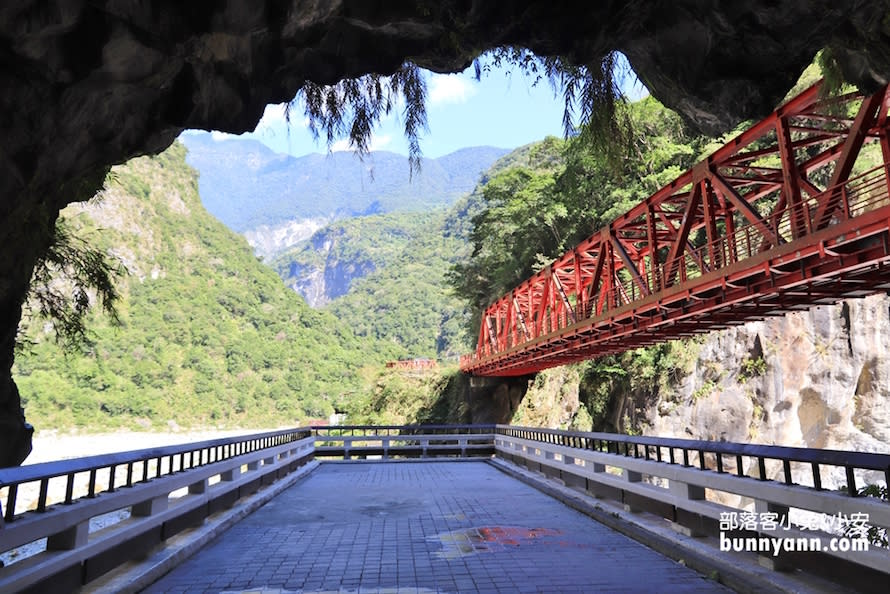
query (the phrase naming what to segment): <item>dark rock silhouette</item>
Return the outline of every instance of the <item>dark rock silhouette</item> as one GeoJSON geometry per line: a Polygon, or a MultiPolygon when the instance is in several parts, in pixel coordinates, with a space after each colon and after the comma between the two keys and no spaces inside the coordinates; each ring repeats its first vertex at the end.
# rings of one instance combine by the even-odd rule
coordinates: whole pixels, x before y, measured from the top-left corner
{"type": "Polygon", "coordinates": [[[652,94],[706,132],[723,131],[742,118],[760,116],[772,109],[821,47],[831,47],[846,79],[869,91],[886,82],[890,67],[890,40],[882,28],[889,2],[820,1],[659,2],[597,2],[452,0],[405,2],[332,1],[328,2],[147,0],[142,2],[85,2],[81,0],[24,1],[0,7],[0,312],[0,415],[4,429],[0,444],[0,466],[19,464],[28,453],[28,432],[10,371],[16,330],[34,263],[47,247],[59,209],[69,202],[87,200],[101,186],[109,166],[139,155],[157,153],[169,145],[183,128],[205,128],[237,133],[253,129],[267,103],[289,101],[306,80],[324,84],[370,72],[389,74],[407,59],[439,73],[463,70],[482,50],[512,44],[581,64],[597,64],[608,51],[622,50],[652,94]]]}

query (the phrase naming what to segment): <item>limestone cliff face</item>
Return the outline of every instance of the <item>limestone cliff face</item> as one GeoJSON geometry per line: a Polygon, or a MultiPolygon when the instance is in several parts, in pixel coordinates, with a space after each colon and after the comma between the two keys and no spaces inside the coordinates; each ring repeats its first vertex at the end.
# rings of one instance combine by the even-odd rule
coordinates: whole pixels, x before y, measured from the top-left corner
{"type": "MultiPolygon", "coordinates": [[[[751,323],[711,335],[704,340],[694,371],[682,380],[676,393],[661,396],[657,405],[647,410],[648,433],[669,436],[848,450],[890,452],[890,304],[890,298],[880,295],[794,313],[768,321],[751,323]]],[[[846,482],[841,469],[826,470],[825,486],[838,487],[846,482]]],[[[806,482],[808,473],[802,473],[799,480],[806,482]]],[[[771,473],[777,476],[781,469],[773,468],[771,473]]]]}
{"type": "Polygon", "coordinates": [[[342,225],[334,224],[318,230],[309,238],[290,251],[286,251],[271,263],[277,270],[287,286],[297,292],[313,307],[322,307],[334,299],[346,294],[354,281],[370,274],[376,270],[379,262],[374,253],[373,247],[358,249],[352,244],[356,239],[356,233],[342,225]]]}
{"type": "Polygon", "coordinates": [[[362,260],[357,262],[341,261],[331,256],[329,249],[329,254],[321,265],[302,265],[295,262],[291,264],[285,284],[303,297],[309,305],[316,308],[325,306],[334,299],[346,294],[354,281],[372,273],[376,268],[373,262],[362,260]]]}
{"type": "MultiPolygon", "coordinates": [[[[818,307],[705,335],[687,342],[695,364],[668,389],[653,396],[624,394],[613,400],[612,419],[632,418],[643,434],[669,437],[864,451],[890,452],[890,298],[882,294],[818,307]]],[[[545,406],[551,407],[550,415],[539,418],[551,426],[569,425],[579,409],[578,384],[566,371],[550,371],[535,382],[520,407],[520,416],[527,417],[545,406]]],[[[835,487],[845,483],[842,470],[826,471],[825,486],[835,487]]],[[[769,471],[778,477],[779,467],[769,471]]]]}
{"type": "Polygon", "coordinates": [[[244,235],[258,257],[268,261],[272,259],[275,255],[300,242],[311,237],[313,233],[324,227],[330,220],[322,218],[314,219],[294,219],[282,224],[273,226],[264,225],[245,231],[244,235]]]}
{"type": "Polygon", "coordinates": [[[646,416],[652,433],[659,435],[733,441],[748,441],[806,447],[888,451],[890,433],[890,298],[880,295],[815,308],[763,322],[755,322],[710,335],[704,340],[693,372],[681,380],[676,393],[662,396],[646,416]]]}

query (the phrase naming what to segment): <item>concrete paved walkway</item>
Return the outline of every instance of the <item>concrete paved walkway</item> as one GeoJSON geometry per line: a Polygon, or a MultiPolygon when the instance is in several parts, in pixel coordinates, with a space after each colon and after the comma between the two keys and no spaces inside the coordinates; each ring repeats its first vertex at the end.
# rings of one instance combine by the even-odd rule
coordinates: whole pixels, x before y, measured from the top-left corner
{"type": "Polygon", "coordinates": [[[727,592],[722,586],[571,509],[484,462],[328,463],[271,501],[145,591],[150,592],[418,592],[727,592]]]}

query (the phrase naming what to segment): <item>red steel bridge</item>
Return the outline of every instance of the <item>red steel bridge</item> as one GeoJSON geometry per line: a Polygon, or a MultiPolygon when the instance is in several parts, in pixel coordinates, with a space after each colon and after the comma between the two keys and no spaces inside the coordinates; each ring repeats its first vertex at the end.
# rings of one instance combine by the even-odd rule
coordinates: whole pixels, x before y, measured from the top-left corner
{"type": "Polygon", "coordinates": [[[824,98],[819,83],[794,98],[566,254],[491,304],[484,312],[475,353],[462,357],[461,370],[474,375],[512,376],[773,316],[789,311],[890,289],[890,228],[888,111],[890,96],[886,87],[869,97],[855,92],[824,98]]]}

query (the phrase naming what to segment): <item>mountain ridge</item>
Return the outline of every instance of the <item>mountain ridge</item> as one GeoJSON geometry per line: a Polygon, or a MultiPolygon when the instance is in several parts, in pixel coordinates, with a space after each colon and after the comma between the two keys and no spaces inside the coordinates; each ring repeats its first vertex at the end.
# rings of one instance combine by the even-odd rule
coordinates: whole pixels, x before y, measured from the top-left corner
{"type": "Polygon", "coordinates": [[[211,133],[192,132],[181,135],[180,140],[188,149],[187,163],[200,172],[199,189],[205,208],[230,228],[242,234],[262,226],[275,227],[294,220],[311,219],[331,219],[406,210],[420,210],[449,205],[473,189],[479,176],[496,160],[511,151],[494,147],[467,147],[435,159],[423,158],[421,172],[411,175],[407,157],[386,151],[374,151],[362,159],[348,152],[312,153],[299,157],[276,153],[256,140],[236,138],[215,139],[211,133]]]}

